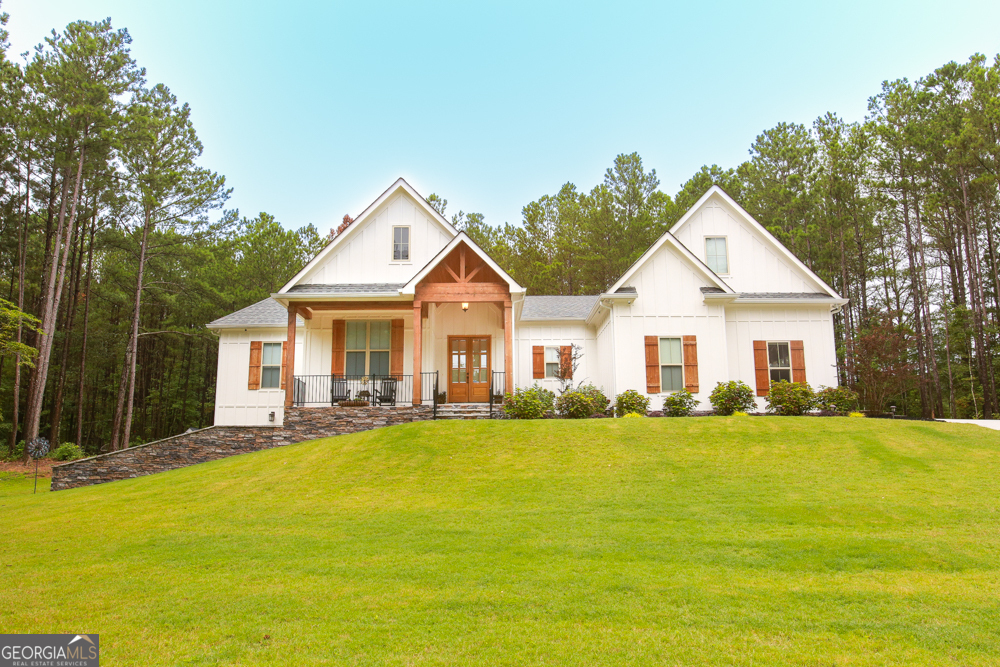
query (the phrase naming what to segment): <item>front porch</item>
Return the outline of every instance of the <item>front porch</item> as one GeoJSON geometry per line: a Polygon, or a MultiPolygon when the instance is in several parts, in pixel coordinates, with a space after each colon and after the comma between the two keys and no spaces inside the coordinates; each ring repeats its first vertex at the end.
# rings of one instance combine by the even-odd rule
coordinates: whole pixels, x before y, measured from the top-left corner
{"type": "Polygon", "coordinates": [[[311,407],[366,404],[375,407],[453,403],[493,403],[498,396],[513,390],[513,305],[509,283],[467,244],[458,238],[407,285],[388,286],[382,295],[324,294],[322,288],[340,287],[312,285],[301,291],[275,295],[285,301],[288,312],[288,329],[282,365],[292,381],[283,383],[286,407],[311,407]],[[298,316],[304,321],[304,327],[296,324],[298,316]]]}

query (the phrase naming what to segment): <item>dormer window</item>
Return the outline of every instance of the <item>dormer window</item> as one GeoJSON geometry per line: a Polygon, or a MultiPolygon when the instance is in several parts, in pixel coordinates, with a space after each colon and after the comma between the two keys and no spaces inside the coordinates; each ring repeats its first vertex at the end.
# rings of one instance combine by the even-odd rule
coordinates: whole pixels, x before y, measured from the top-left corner
{"type": "Polygon", "coordinates": [[[706,263],[709,268],[717,274],[723,275],[729,273],[728,261],[727,242],[726,236],[720,237],[706,237],[706,263]]]}
{"type": "Polygon", "coordinates": [[[410,226],[393,226],[393,246],[392,255],[393,261],[406,262],[410,260],[410,226]]]}

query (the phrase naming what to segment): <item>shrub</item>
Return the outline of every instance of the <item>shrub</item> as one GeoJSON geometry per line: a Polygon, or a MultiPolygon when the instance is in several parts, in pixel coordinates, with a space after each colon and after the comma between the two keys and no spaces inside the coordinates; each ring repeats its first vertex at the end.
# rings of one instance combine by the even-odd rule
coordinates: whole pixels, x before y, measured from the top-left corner
{"type": "Polygon", "coordinates": [[[748,417],[749,415],[748,413],[740,411],[736,411],[732,413],[732,416],[743,417],[748,417]]]}
{"type": "Polygon", "coordinates": [[[502,408],[506,416],[515,419],[540,419],[549,411],[553,409],[555,396],[553,392],[535,385],[529,388],[518,388],[512,393],[505,394],[502,408]]]}
{"type": "Polygon", "coordinates": [[[840,386],[836,387],[820,387],[819,391],[815,394],[816,401],[815,405],[819,410],[832,412],[841,415],[846,414],[857,408],[858,402],[858,394],[847,387],[840,386]]]}
{"type": "Polygon", "coordinates": [[[847,417],[854,418],[865,418],[866,416],[864,413],[860,412],[850,412],[847,417]]]}
{"type": "Polygon", "coordinates": [[[648,409],[650,400],[649,398],[632,389],[623,392],[616,397],[615,406],[615,416],[622,417],[631,413],[639,413],[644,416],[648,409]]]}
{"type": "Polygon", "coordinates": [[[589,417],[596,413],[602,413],[607,407],[609,402],[602,391],[591,385],[582,385],[576,389],[563,392],[555,401],[555,408],[560,415],[567,418],[581,419],[589,417]]]}
{"type": "Polygon", "coordinates": [[[630,412],[624,415],[623,414],[623,418],[645,418],[645,415],[641,414],[637,412],[630,412]]]}
{"type": "Polygon", "coordinates": [[[686,389],[682,389],[667,396],[663,399],[663,412],[665,416],[674,417],[680,417],[689,416],[699,401],[693,397],[691,393],[686,389]]]}
{"type": "Polygon", "coordinates": [[[578,386],[575,390],[589,396],[594,409],[593,412],[602,414],[606,413],[610,404],[610,398],[609,400],[602,390],[590,383],[578,386]]]}
{"type": "Polygon", "coordinates": [[[53,460],[60,461],[71,461],[84,458],[85,454],[75,443],[67,442],[61,445],[50,455],[53,460]]]}
{"type": "Polygon", "coordinates": [[[753,390],[747,385],[740,381],[730,381],[725,383],[718,383],[709,396],[709,400],[718,415],[728,416],[738,412],[748,413],[758,411],[753,390]]]}
{"type": "Polygon", "coordinates": [[[811,410],[814,406],[816,401],[814,393],[808,383],[790,383],[783,380],[776,383],[771,383],[767,400],[767,409],[768,413],[784,416],[800,416],[811,410]]]}

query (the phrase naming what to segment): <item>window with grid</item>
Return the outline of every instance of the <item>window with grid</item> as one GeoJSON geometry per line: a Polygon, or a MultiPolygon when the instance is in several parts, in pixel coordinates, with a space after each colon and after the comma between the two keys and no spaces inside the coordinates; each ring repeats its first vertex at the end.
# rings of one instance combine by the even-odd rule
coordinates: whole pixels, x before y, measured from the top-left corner
{"type": "Polygon", "coordinates": [[[406,226],[393,226],[393,261],[409,261],[410,238],[410,227],[406,226]]]}
{"type": "Polygon", "coordinates": [[[262,348],[261,382],[260,388],[280,388],[282,353],[282,343],[263,343],[262,348]]]}
{"type": "Polygon", "coordinates": [[[783,381],[792,382],[792,373],[790,361],[789,342],[768,342],[768,359],[770,379],[771,383],[783,381]]]}
{"type": "Polygon", "coordinates": [[[349,376],[389,376],[391,337],[391,323],[385,320],[363,321],[346,321],[346,355],[345,374],[349,376]]]}
{"type": "Polygon", "coordinates": [[[707,261],[706,263],[711,270],[718,274],[728,274],[728,265],[727,242],[726,237],[706,237],[706,251],[707,261]]]}
{"type": "Polygon", "coordinates": [[[545,354],[545,378],[557,378],[560,364],[560,347],[545,347],[544,356],[545,354]]]}
{"type": "Polygon", "coordinates": [[[682,343],[681,338],[659,338],[659,355],[661,375],[661,392],[673,392],[683,388],[683,376],[682,343]]]}

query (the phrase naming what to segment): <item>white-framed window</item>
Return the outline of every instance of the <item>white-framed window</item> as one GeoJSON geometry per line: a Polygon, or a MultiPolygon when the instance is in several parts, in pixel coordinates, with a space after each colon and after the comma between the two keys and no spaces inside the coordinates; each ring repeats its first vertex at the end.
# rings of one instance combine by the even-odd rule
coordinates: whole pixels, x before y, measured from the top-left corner
{"type": "Polygon", "coordinates": [[[346,352],[345,375],[350,376],[385,376],[389,374],[391,339],[391,323],[387,320],[347,320],[346,325],[346,352]]]}
{"type": "Polygon", "coordinates": [[[673,392],[684,388],[682,350],[682,340],[678,337],[664,337],[659,339],[659,357],[661,380],[661,392],[673,392]]]}
{"type": "Polygon", "coordinates": [[[711,270],[720,275],[729,273],[727,239],[724,235],[717,237],[706,237],[706,263],[711,270]]]}
{"type": "Polygon", "coordinates": [[[282,356],[282,343],[278,342],[264,342],[262,346],[261,380],[260,389],[269,389],[280,388],[282,356]]]}
{"type": "Polygon", "coordinates": [[[545,369],[545,378],[557,378],[558,376],[560,365],[560,348],[557,346],[547,346],[544,351],[545,369]]]}
{"type": "Polygon", "coordinates": [[[392,260],[400,262],[406,262],[410,261],[410,226],[393,226],[393,237],[392,260]]]}
{"type": "Polygon", "coordinates": [[[788,341],[772,342],[767,342],[770,382],[775,383],[784,380],[788,382],[792,382],[792,372],[790,358],[790,345],[788,341]]]}

